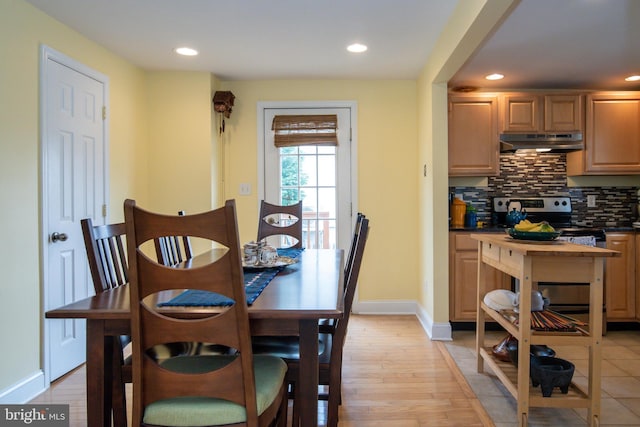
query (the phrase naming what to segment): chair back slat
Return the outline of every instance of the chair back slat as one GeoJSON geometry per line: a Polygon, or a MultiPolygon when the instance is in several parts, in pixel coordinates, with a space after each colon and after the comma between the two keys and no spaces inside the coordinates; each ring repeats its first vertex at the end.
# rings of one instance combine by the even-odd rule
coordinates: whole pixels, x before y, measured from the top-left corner
{"type": "Polygon", "coordinates": [[[262,200],[260,208],[257,241],[264,239],[271,236],[291,237],[296,240],[290,245],[275,245],[278,247],[302,248],[302,232],[303,228],[302,219],[302,201],[292,205],[285,206],[272,204],[262,200]]]}
{"type": "MultiPolygon", "coordinates": [[[[162,236],[154,239],[154,243],[157,257],[165,266],[175,266],[193,257],[193,253],[191,243],[189,236],[162,236]]],[[[183,210],[178,212],[179,217],[186,215],[185,211],[183,210]]]]}
{"type": "Polygon", "coordinates": [[[243,279],[235,202],[227,201],[224,207],[208,212],[183,216],[171,216],[156,214],[137,207],[134,200],[126,200],[124,205],[129,263],[133,358],[133,421],[135,426],[141,422],[146,407],[152,403],[167,398],[194,396],[223,399],[245,406],[248,426],[256,426],[258,419],[248,314],[243,279]],[[197,341],[224,345],[238,350],[230,363],[223,368],[194,373],[186,373],[168,368],[147,356],[147,351],[154,345],[177,341],[197,341]],[[167,269],[160,259],[154,260],[144,254],[141,246],[161,236],[194,236],[211,241],[212,246],[220,249],[219,256],[212,258],[209,264],[192,269],[185,265],[167,269]],[[233,305],[197,318],[175,318],[166,312],[159,312],[158,306],[148,301],[160,292],[179,292],[185,289],[197,289],[216,292],[234,300],[233,305]]]}

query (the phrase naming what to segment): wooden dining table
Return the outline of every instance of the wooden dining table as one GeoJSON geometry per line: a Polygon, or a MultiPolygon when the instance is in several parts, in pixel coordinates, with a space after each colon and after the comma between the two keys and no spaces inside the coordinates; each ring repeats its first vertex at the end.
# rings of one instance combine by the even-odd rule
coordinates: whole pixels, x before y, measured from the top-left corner
{"type": "MultiPolygon", "coordinates": [[[[282,269],[265,288],[248,310],[252,336],[269,335],[299,336],[300,350],[300,377],[296,386],[296,396],[300,410],[300,426],[318,426],[318,324],[320,319],[334,319],[343,317],[343,262],[344,251],[327,249],[314,250],[306,249],[297,257],[298,262],[282,269]]],[[[130,334],[130,311],[129,284],[46,312],[46,318],[53,319],[81,318],[87,320],[86,365],[87,413],[88,426],[111,426],[111,375],[112,347],[115,337],[130,334]]],[[[214,309],[210,307],[180,307],[181,311],[187,315],[214,309]]],[[[200,262],[206,263],[214,251],[204,253],[193,258],[190,265],[194,267],[200,262]]]]}

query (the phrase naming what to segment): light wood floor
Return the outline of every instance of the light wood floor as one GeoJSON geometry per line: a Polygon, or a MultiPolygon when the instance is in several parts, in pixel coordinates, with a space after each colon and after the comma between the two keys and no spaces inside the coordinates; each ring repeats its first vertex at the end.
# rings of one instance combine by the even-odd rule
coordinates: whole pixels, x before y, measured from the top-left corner
{"type": "MultiPolygon", "coordinates": [[[[344,351],[343,378],[343,402],[340,412],[340,427],[350,427],[485,426],[494,425],[446,349],[443,343],[429,340],[415,316],[370,316],[352,315],[344,351]]],[[[85,367],[80,367],[52,385],[50,389],[31,402],[34,403],[70,403],[70,427],[86,426],[85,367]]],[[[326,407],[322,402],[319,411],[320,424],[324,425],[326,418],[326,407]]]]}

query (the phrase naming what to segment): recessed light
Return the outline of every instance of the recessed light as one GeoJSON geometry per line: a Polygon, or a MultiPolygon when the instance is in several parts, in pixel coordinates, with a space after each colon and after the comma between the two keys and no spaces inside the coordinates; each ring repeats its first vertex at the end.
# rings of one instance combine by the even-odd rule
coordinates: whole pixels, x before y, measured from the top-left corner
{"type": "Polygon", "coordinates": [[[625,77],[625,81],[629,81],[632,82],[636,81],[640,81],[640,75],[633,75],[626,78],[625,77]]]}
{"type": "Polygon", "coordinates": [[[197,50],[187,47],[180,47],[175,49],[175,52],[181,55],[186,56],[194,56],[198,55],[199,52],[197,50]]]}
{"type": "Polygon", "coordinates": [[[357,43],[356,43],[349,45],[347,48],[348,51],[354,53],[361,53],[367,51],[368,47],[365,45],[357,43]]]}
{"type": "Polygon", "coordinates": [[[499,80],[505,77],[504,76],[504,75],[498,73],[494,73],[486,76],[485,79],[490,80],[499,80]]]}

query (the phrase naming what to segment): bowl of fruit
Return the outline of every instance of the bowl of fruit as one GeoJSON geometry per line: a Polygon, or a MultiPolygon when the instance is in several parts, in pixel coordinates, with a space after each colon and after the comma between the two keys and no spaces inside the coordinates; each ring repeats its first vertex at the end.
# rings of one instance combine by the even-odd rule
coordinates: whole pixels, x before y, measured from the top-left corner
{"type": "Polygon", "coordinates": [[[561,232],[555,230],[547,221],[535,222],[537,223],[532,222],[527,219],[523,219],[512,228],[507,229],[507,234],[513,238],[519,240],[542,241],[551,241],[555,240],[560,236],[561,232]]]}

